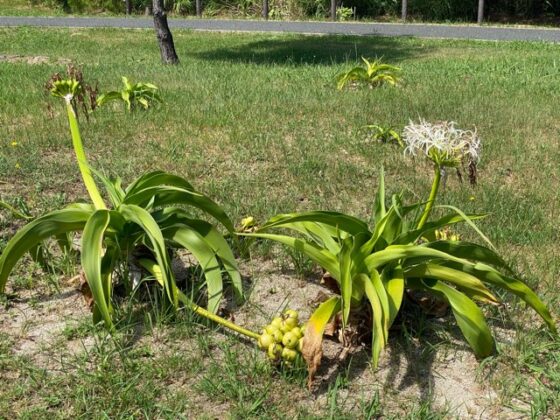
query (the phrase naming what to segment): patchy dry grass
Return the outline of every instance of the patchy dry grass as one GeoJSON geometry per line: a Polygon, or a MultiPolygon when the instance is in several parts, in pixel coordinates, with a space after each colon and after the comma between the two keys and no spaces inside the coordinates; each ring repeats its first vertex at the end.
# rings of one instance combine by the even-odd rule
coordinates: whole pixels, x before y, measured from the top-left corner
{"type": "MultiPolygon", "coordinates": [[[[390,193],[404,190],[409,197],[423,197],[430,183],[429,173],[423,164],[410,162],[390,147],[368,143],[360,127],[371,122],[402,127],[411,119],[454,120],[462,127],[476,126],[484,141],[479,187],[473,189],[449,177],[443,199],[466,210],[492,214],[480,226],[555,312],[560,302],[558,230],[560,189],[560,76],[559,45],[377,38],[317,37],[175,32],[181,66],[162,68],[153,32],[140,30],[46,30],[22,28],[0,29],[1,55],[20,58],[0,61],[0,195],[15,205],[25,202],[34,215],[85,195],[74,163],[66,125],[60,109],[43,94],[43,84],[67,59],[83,67],[85,76],[106,91],[119,87],[121,75],[159,85],[166,103],[150,112],[127,115],[119,108],[101,109],[82,127],[87,149],[96,167],[129,180],[149,169],[164,169],[181,174],[225,206],[234,219],[250,214],[262,220],[276,213],[315,208],[339,210],[363,216],[369,213],[379,165],[384,164],[390,193]],[[406,83],[402,88],[335,92],[334,76],[363,57],[379,56],[402,67],[406,83]]],[[[416,418],[513,416],[556,417],[560,415],[560,341],[550,337],[527,309],[512,300],[503,308],[488,313],[499,339],[499,354],[479,365],[445,320],[404,319],[377,374],[368,369],[366,351],[337,363],[338,345],[330,343],[320,382],[311,394],[302,387],[302,377],[272,370],[251,346],[199,325],[187,315],[171,321],[156,309],[147,315],[126,318],[121,336],[111,341],[89,326],[74,290],[60,278],[71,278],[73,267],[65,267],[66,276],[43,275],[31,264],[22,265],[11,282],[11,296],[0,310],[0,412],[7,416],[35,417],[53,412],[60,416],[161,417],[196,416],[333,418],[391,416],[416,418]]],[[[234,313],[239,322],[257,327],[285,303],[308,312],[318,288],[312,267],[284,254],[277,266],[265,261],[266,249],[243,265],[253,289],[250,303],[234,313]]],[[[17,223],[4,214],[0,221],[0,248],[14,231],[17,223]]]]}

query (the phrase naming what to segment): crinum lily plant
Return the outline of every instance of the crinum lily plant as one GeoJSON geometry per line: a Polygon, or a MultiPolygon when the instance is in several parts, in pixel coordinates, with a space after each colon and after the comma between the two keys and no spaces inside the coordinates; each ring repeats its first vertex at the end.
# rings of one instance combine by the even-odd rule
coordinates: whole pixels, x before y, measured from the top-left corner
{"type": "Polygon", "coordinates": [[[355,319],[370,319],[372,334],[372,360],[374,368],[378,365],[380,353],[387,343],[389,330],[401,309],[406,290],[417,290],[433,295],[449,304],[458,326],[475,354],[481,358],[491,355],[495,348],[493,336],[477,303],[497,304],[499,300],[492,291],[492,287],[503,289],[512,293],[524,301],[540,315],[551,331],[556,332],[555,324],[547,308],[535,293],[522,281],[515,274],[473,222],[483,215],[467,215],[453,206],[434,206],[442,177],[446,169],[467,166],[473,182],[480,152],[480,140],[475,132],[456,129],[453,123],[430,124],[422,121],[406,127],[402,137],[406,155],[425,155],[434,165],[434,177],[431,192],[426,202],[404,205],[401,195],[393,195],[388,206],[382,171],[380,178],[372,224],[349,215],[335,212],[316,211],[278,215],[270,219],[255,232],[244,235],[276,241],[299,251],[321,266],[336,282],[334,294],[319,306],[308,321],[303,342],[303,354],[309,366],[311,381],[321,359],[322,336],[328,323],[339,313],[343,330],[355,319]],[[451,240],[442,240],[438,233],[461,221],[467,223],[486,241],[488,246],[460,240],[454,234],[451,240]],[[438,218],[431,220],[432,210],[437,207],[445,213],[438,218]]]}
{"type": "Polygon", "coordinates": [[[37,218],[19,230],[7,244],[0,257],[0,293],[4,291],[9,275],[17,262],[26,252],[31,251],[48,238],[55,237],[65,248],[70,246],[72,233],[81,232],[81,266],[94,300],[93,317],[95,322],[103,322],[109,331],[114,331],[113,289],[116,282],[122,282],[131,293],[135,286],[128,275],[132,264],[145,268],[162,287],[169,302],[176,308],[184,306],[226,327],[257,340],[260,335],[244,329],[216,315],[224,290],[223,273],[227,274],[235,296],[241,300],[243,296],[241,278],[233,253],[229,245],[213,224],[192,216],[185,208],[193,207],[211,216],[230,232],[234,231],[233,224],[222,208],[208,197],[194,189],[188,181],[180,177],[160,171],[150,172],[138,178],[126,188],[122,188],[120,179],[109,179],[93,170],[88,163],[80,135],[75,98],[84,93],[84,86],[80,80],[70,78],[53,80],[50,93],[64,101],[78,166],[91,203],[76,203],[37,218]],[[201,307],[189,299],[177,286],[172,268],[170,251],[179,248],[187,249],[197,261],[204,275],[204,284],[207,294],[207,309],[201,307]],[[107,205],[97,186],[94,175],[101,181],[105,188],[110,205],[107,205]]]}

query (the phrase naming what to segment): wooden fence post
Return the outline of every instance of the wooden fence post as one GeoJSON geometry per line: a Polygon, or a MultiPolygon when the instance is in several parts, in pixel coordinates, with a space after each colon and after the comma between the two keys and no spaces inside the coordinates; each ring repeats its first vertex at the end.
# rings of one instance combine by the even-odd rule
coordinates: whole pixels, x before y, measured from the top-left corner
{"type": "Polygon", "coordinates": [[[331,19],[332,21],[336,21],[337,20],[336,11],[336,6],[337,0],[331,0],[331,19]]]}
{"type": "Polygon", "coordinates": [[[484,15],[484,0],[479,0],[478,5],[478,11],[477,22],[479,25],[483,23],[484,15]]]}
{"type": "Polygon", "coordinates": [[[406,0],[402,0],[401,18],[404,22],[405,21],[407,20],[408,6],[408,1],[406,0]]]}
{"type": "Polygon", "coordinates": [[[202,0],[196,0],[195,5],[196,12],[196,16],[200,18],[201,16],[202,18],[202,0]]]}

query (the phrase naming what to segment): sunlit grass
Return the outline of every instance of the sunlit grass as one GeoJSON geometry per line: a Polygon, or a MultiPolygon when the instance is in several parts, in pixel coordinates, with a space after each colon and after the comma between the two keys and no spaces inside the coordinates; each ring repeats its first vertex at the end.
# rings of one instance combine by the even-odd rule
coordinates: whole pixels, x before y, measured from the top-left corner
{"type": "MultiPolygon", "coordinates": [[[[198,188],[217,200],[236,221],[249,214],[261,221],[276,213],[318,208],[338,210],[364,217],[369,214],[380,165],[384,164],[389,194],[403,190],[411,197],[422,198],[431,183],[429,166],[406,159],[393,146],[368,143],[362,126],[375,123],[399,128],[421,116],[429,121],[453,120],[466,129],[476,126],[484,142],[478,187],[459,184],[451,173],[440,201],[452,203],[466,211],[491,213],[480,226],[556,314],[560,296],[556,287],[560,271],[558,239],[560,160],[560,46],[551,44],[478,42],[379,38],[323,37],[174,32],[181,63],[178,67],[162,67],[153,31],[85,29],[49,30],[22,28],[0,30],[3,55],[23,56],[0,64],[0,195],[11,204],[23,197],[34,215],[86,196],[77,174],[62,108],[43,93],[43,84],[53,72],[63,70],[66,58],[83,67],[85,77],[105,91],[119,88],[121,75],[159,85],[164,103],[144,113],[130,115],[118,107],[98,110],[82,127],[85,146],[95,168],[124,176],[126,183],[147,170],[162,169],[187,177],[198,188]],[[402,68],[405,84],[399,88],[357,89],[337,93],[335,75],[354,66],[362,56],[379,57],[402,68]],[[47,64],[28,64],[26,57],[48,56],[47,64]]],[[[489,315],[499,327],[512,315],[518,329],[517,340],[501,345],[492,376],[496,388],[504,388],[504,395],[535,403],[537,413],[558,414],[558,363],[549,347],[559,346],[542,331],[533,331],[537,324],[529,311],[512,301],[508,311],[489,315]]],[[[145,401],[154,398],[169,401],[150,386],[163,380],[143,370],[152,368],[137,364],[127,372],[116,370],[108,383],[138,389],[138,393],[125,393],[127,400],[105,412],[139,415],[145,401]]],[[[36,373],[38,384],[60,390],[73,390],[70,397],[82,400],[71,412],[102,413],[104,404],[115,403],[110,392],[79,394],[80,387],[101,386],[96,377],[69,377],[44,380],[36,373]]],[[[231,402],[240,396],[226,393],[224,408],[238,413],[269,414],[257,401],[263,395],[231,402]]],[[[14,400],[22,401],[30,384],[21,382],[0,397],[1,408],[9,407],[14,400]]],[[[13,374],[28,372],[1,347],[0,360],[13,374]]],[[[1,247],[14,227],[14,220],[0,218],[1,247]]],[[[185,410],[185,405],[175,403],[169,413],[185,410]]],[[[166,415],[155,408],[146,415],[166,415]]],[[[255,390],[266,390],[267,378],[255,390]]]]}

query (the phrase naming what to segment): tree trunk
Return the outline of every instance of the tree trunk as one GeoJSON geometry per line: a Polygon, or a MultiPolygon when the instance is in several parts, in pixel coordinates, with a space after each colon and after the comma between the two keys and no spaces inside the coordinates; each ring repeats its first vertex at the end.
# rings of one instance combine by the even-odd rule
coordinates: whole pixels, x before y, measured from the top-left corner
{"type": "Polygon", "coordinates": [[[125,0],[126,15],[130,15],[132,12],[132,0],[125,0]]]}
{"type": "Polygon", "coordinates": [[[337,20],[336,11],[336,6],[337,0],[331,0],[331,19],[332,21],[336,21],[337,20]]]}
{"type": "Polygon", "coordinates": [[[269,0],[263,0],[263,2],[262,17],[266,20],[268,20],[269,16],[269,0]]]}
{"type": "Polygon", "coordinates": [[[405,21],[407,20],[408,8],[408,1],[406,0],[402,0],[401,17],[402,20],[405,21]]]}
{"type": "Polygon", "coordinates": [[[196,16],[200,18],[201,16],[202,18],[202,0],[196,0],[195,2],[196,16]]]}
{"type": "Polygon", "coordinates": [[[167,18],[163,8],[163,0],[153,0],[153,11],[154,25],[160,49],[162,60],[164,64],[179,64],[179,59],[176,53],[172,35],[168,25],[167,18]]]}
{"type": "Polygon", "coordinates": [[[478,9],[477,22],[479,25],[483,23],[484,15],[484,0],[479,0],[478,5],[478,9]]]}

